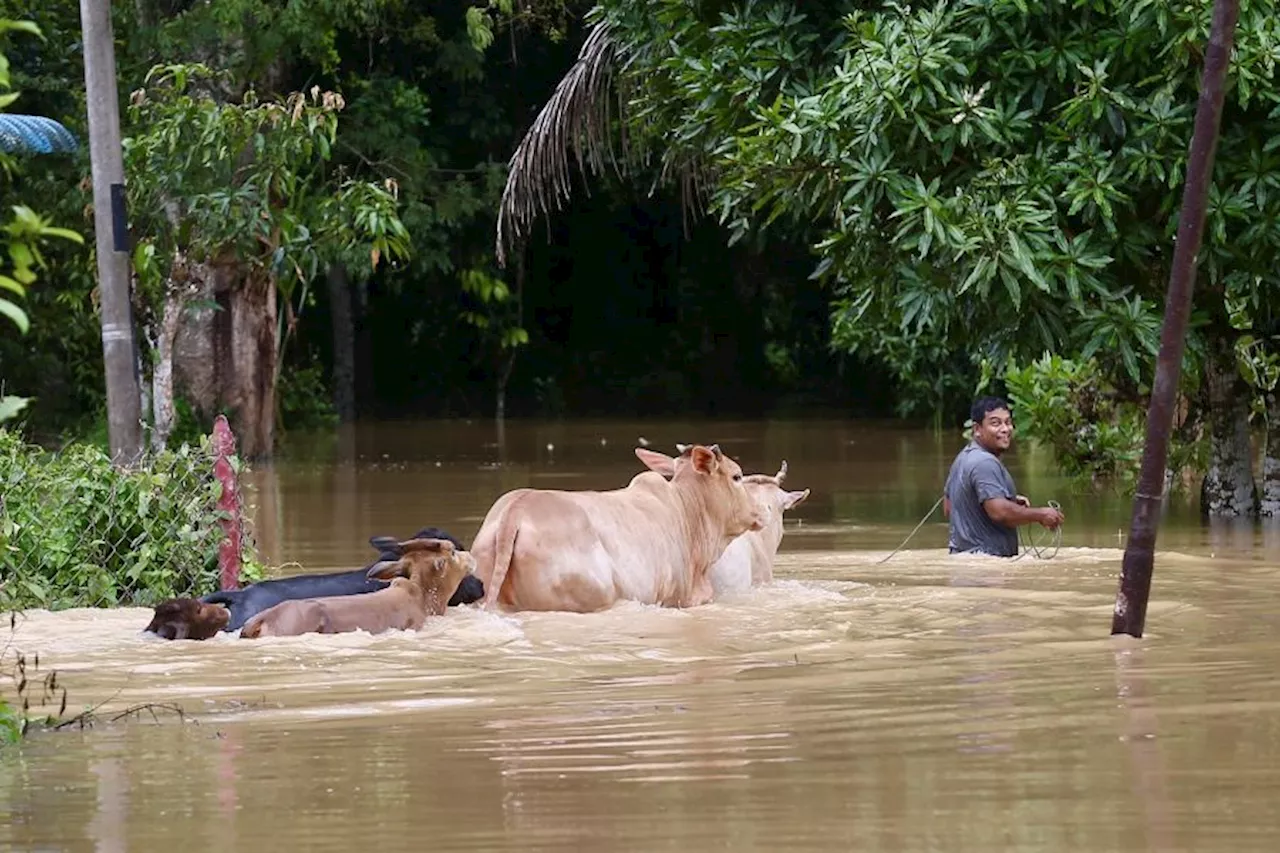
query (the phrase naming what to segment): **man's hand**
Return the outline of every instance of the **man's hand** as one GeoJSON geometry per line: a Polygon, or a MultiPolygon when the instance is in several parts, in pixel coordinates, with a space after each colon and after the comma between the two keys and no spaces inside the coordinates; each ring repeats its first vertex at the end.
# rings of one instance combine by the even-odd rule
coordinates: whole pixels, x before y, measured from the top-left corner
{"type": "Polygon", "coordinates": [[[1043,526],[1048,529],[1053,530],[1061,526],[1064,522],[1065,518],[1062,512],[1058,509],[1050,507],[1047,507],[1036,510],[1038,516],[1036,520],[1043,526]]]}
{"type": "Polygon", "coordinates": [[[1015,498],[1015,502],[1020,505],[1028,508],[1032,505],[1030,501],[1026,496],[1022,495],[1017,495],[1015,498]]]}

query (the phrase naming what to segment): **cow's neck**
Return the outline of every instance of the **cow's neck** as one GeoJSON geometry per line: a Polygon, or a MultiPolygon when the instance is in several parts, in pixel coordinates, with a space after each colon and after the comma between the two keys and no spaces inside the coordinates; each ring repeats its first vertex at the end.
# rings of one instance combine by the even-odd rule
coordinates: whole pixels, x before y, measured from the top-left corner
{"type": "Polygon", "coordinates": [[[709,568],[733,539],[723,533],[727,520],[723,509],[718,510],[706,500],[705,491],[690,484],[672,480],[671,487],[680,506],[679,522],[682,526],[682,541],[687,543],[688,551],[689,580],[695,587],[700,579],[704,579],[709,568]]]}

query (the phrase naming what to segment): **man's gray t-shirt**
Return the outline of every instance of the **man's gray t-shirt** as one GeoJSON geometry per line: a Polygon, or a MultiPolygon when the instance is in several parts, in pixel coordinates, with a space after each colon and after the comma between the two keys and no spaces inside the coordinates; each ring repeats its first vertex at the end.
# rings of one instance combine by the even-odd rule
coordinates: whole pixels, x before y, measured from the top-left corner
{"type": "Polygon", "coordinates": [[[949,544],[951,552],[976,552],[1005,557],[1017,556],[1018,542],[1016,529],[1003,526],[992,520],[987,514],[982,505],[985,500],[1000,497],[1015,501],[1016,495],[1013,479],[1001,461],[974,441],[956,456],[951,467],[944,493],[951,503],[949,544]]]}

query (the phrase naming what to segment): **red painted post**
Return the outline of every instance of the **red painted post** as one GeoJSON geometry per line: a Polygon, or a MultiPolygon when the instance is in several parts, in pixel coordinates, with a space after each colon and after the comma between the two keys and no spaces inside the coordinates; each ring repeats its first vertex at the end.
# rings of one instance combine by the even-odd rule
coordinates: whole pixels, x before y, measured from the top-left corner
{"type": "Polygon", "coordinates": [[[225,416],[219,414],[213,424],[212,443],[215,456],[214,473],[222,487],[217,506],[224,514],[221,524],[224,532],[224,537],[219,548],[220,585],[222,590],[239,589],[241,542],[241,507],[237,476],[231,459],[235,454],[235,437],[225,416]]]}

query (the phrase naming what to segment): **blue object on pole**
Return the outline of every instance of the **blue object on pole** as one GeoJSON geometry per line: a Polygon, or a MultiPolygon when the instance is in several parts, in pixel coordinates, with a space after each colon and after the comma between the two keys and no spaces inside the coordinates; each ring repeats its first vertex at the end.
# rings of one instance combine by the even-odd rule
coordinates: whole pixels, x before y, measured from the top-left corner
{"type": "Polygon", "coordinates": [[[78,147],[75,137],[60,123],[46,117],[0,113],[0,149],[8,153],[25,154],[37,154],[68,153],[76,151],[78,147]]]}

